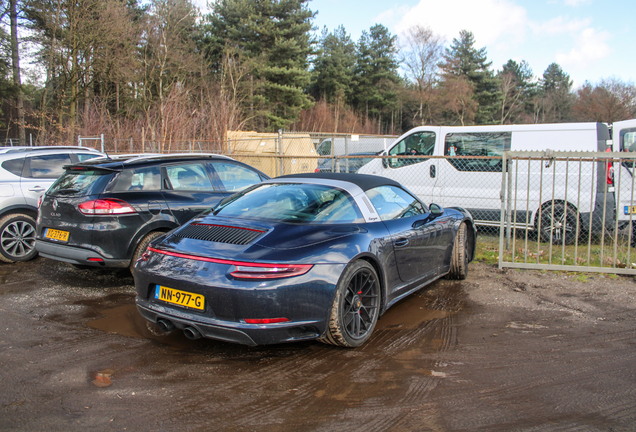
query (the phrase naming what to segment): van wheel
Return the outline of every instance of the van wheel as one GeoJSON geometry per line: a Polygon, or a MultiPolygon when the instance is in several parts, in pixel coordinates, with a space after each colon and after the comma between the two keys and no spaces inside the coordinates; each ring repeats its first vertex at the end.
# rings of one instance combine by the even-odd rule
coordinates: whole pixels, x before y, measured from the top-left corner
{"type": "Polygon", "coordinates": [[[145,251],[150,243],[154,240],[165,233],[163,232],[155,231],[148,234],[144,237],[142,239],[138,244],[133,255],[129,268],[132,273],[134,266],[137,261],[145,251]]]}
{"type": "Polygon", "coordinates": [[[25,214],[10,214],[0,220],[0,261],[9,262],[27,261],[32,259],[38,254],[35,248],[36,230],[36,223],[33,218],[25,214]]]}
{"type": "Polygon", "coordinates": [[[540,231],[541,240],[545,242],[552,242],[553,245],[560,245],[564,243],[567,245],[573,244],[577,237],[576,233],[578,217],[577,211],[570,205],[567,206],[567,211],[564,203],[551,203],[541,208],[540,220],[541,224],[540,231]]]}

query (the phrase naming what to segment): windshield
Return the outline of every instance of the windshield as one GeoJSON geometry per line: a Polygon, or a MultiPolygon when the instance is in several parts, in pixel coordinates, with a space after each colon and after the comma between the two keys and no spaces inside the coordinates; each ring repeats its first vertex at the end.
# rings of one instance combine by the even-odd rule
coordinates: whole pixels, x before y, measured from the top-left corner
{"type": "Polygon", "coordinates": [[[343,223],[363,223],[363,217],[353,199],[345,192],[334,187],[310,184],[275,183],[255,186],[223,203],[215,209],[214,214],[230,218],[260,219],[297,223],[328,224],[343,223]]]}

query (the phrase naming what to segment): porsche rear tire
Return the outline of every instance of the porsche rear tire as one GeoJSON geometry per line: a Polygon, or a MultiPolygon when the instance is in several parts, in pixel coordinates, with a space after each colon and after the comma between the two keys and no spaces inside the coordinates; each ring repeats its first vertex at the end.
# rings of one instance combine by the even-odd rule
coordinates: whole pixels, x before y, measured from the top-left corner
{"type": "Polygon", "coordinates": [[[324,337],[319,340],[325,343],[343,347],[352,348],[360,346],[368,340],[372,333],[379,317],[380,295],[380,283],[376,272],[372,265],[365,261],[360,260],[354,262],[347,267],[341,276],[336,289],[336,293],[330,315],[328,329],[324,337]]]}
{"type": "Polygon", "coordinates": [[[467,227],[465,222],[462,222],[459,228],[455,238],[451,260],[450,270],[447,276],[447,279],[463,280],[467,277],[469,261],[467,243],[467,227]]]}

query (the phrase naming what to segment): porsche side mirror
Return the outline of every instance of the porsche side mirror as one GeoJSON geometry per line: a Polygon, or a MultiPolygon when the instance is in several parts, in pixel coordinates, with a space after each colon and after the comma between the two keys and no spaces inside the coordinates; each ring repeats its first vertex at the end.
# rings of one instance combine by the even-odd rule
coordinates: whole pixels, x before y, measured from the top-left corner
{"type": "Polygon", "coordinates": [[[431,214],[435,217],[437,217],[443,214],[444,211],[442,207],[437,204],[433,203],[431,203],[429,207],[430,209],[431,214]]]}

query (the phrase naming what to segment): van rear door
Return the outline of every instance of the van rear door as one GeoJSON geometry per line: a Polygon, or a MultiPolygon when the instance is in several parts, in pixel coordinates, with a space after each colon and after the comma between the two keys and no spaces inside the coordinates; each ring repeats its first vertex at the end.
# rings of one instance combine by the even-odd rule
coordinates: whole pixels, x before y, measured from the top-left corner
{"type": "MultiPolygon", "coordinates": [[[[614,176],[615,190],[617,205],[617,213],[619,221],[625,221],[636,220],[636,210],[635,171],[636,159],[626,158],[623,162],[614,164],[614,176]]],[[[613,146],[615,152],[625,152],[626,155],[632,156],[636,156],[636,120],[626,120],[628,121],[617,122],[613,124],[613,146]]]]}

